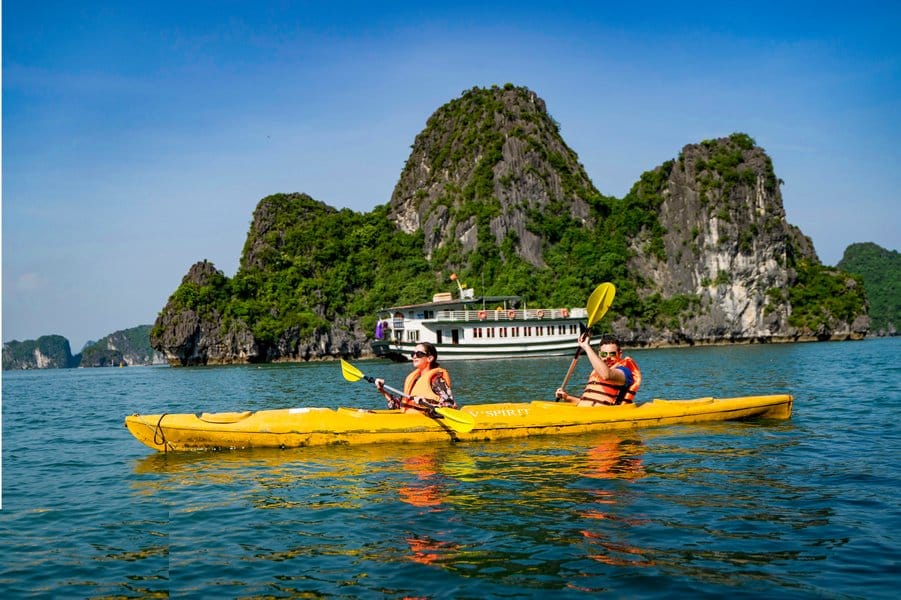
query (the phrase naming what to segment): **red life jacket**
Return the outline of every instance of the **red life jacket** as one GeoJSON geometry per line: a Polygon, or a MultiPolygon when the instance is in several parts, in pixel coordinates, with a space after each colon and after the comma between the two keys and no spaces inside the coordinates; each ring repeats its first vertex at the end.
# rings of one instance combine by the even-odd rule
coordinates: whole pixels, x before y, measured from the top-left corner
{"type": "Polygon", "coordinates": [[[636,394],[641,384],[642,378],[640,370],[632,358],[627,356],[622,358],[614,363],[611,368],[626,367],[632,374],[633,382],[630,386],[618,385],[601,379],[597,371],[592,370],[588,382],[582,395],[581,400],[589,401],[595,404],[612,404],[633,403],[636,394]]]}
{"type": "MultiPolygon", "coordinates": [[[[423,371],[417,369],[411,372],[407,377],[404,384],[404,392],[407,396],[416,397],[421,397],[429,400],[440,401],[439,396],[432,390],[432,382],[437,376],[442,376],[449,389],[451,385],[450,375],[448,371],[441,367],[437,367],[423,371]]],[[[406,398],[402,398],[402,403],[406,406],[413,406],[412,402],[406,398]]]]}

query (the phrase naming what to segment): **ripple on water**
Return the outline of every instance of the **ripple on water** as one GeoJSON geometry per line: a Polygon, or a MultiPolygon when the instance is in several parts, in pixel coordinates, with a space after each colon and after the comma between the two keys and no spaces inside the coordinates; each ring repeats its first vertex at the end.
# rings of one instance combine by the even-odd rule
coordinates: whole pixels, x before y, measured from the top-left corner
{"type": "MultiPolygon", "coordinates": [[[[55,373],[4,373],[3,509],[0,513],[0,580],[8,594],[67,597],[174,595],[178,596],[477,597],[585,597],[586,591],[626,597],[893,597],[901,554],[898,451],[901,446],[898,339],[851,343],[633,351],[647,378],[642,397],[688,397],[786,391],[796,396],[792,420],[718,424],[476,444],[402,445],[274,451],[156,454],[137,443],[121,424],[125,414],[336,405],[370,407],[382,404],[369,385],[346,383],[335,364],[189,369],[84,369],[55,373]],[[854,365],[854,386],[836,385],[836,364],[854,365]]],[[[450,365],[461,402],[549,397],[570,364],[566,359],[450,365]]],[[[371,360],[365,371],[399,383],[410,366],[371,360]]],[[[581,363],[572,382],[588,375],[581,363]]]]}

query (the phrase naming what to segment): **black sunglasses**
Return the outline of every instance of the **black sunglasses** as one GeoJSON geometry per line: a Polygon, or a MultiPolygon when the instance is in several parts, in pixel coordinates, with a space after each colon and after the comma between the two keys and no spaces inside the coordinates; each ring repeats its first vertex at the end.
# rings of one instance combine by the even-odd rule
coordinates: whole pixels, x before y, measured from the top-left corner
{"type": "Polygon", "coordinates": [[[420,351],[414,351],[409,355],[413,358],[420,358],[428,356],[428,353],[420,351]]]}

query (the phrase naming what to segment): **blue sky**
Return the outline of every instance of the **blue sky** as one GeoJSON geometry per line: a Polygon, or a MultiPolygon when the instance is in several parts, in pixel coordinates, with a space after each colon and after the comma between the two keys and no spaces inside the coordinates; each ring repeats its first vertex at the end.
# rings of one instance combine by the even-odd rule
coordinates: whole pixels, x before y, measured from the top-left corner
{"type": "Polygon", "coordinates": [[[622,197],[643,172],[677,156],[684,145],[743,131],[752,136],[772,157],[789,222],[811,237],[822,262],[834,266],[850,243],[869,241],[898,250],[901,137],[901,2],[635,2],[418,2],[78,2],[2,0],[2,340],[61,334],[79,351],[86,341],[153,321],[192,263],[206,258],[232,277],[257,201],[276,192],[304,192],[332,206],[366,212],[389,200],[415,137],[435,110],[473,86],[511,83],[532,88],[544,101],[600,192],[622,197]]]}

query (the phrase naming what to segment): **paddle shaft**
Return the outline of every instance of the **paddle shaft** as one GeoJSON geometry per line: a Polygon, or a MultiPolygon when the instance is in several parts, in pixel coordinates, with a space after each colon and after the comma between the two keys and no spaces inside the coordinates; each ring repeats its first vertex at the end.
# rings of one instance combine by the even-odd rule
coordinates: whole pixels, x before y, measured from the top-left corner
{"type": "Polygon", "coordinates": [[[565,391],[566,386],[570,378],[573,373],[579,359],[581,351],[581,347],[577,347],[574,358],[571,363],[564,379],[560,387],[561,389],[565,391]]]}
{"type": "MultiPolygon", "coordinates": [[[[445,407],[434,407],[416,402],[413,397],[387,385],[382,384],[382,388],[389,392],[414,402],[412,407],[434,417],[435,414],[445,417],[451,428],[464,433],[468,433],[473,427],[474,423],[474,419],[470,416],[456,409],[445,407]]],[[[370,376],[363,375],[363,379],[373,384],[376,380],[370,376]]]]}
{"type": "MultiPolygon", "coordinates": [[[[442,406],[434,407],[425,402],[423,403],[417,402],[415,398],[396,389],[382,384],[380,390],[413,401],[412,408],[419,410],[431,418],[444,417],[448,426],[457,432],[468,433],[474,428],[475,421],[473,416],[456,409],[442,406]]],[[[354,382],[364,380],[370,383],[375,383],[375,378],[367,375],[343,359],[341,359],[342,374],[346,380],[354,382]]]]}
{"type": "MultiPolygon", "coordinates": [[[[383,384],[382,388],[394,394],[412,401],[412,397],[392,387],[383,384]]],[[[370,383],[375,383],[375,378],[371,376],[364,375],[363,378],[370,383]]]]}
{"type": "MultiPolygon", "coordinates": [[[[577,346],[576,352],[560,388],[565,391],[566,386],[576,366],[581,353],[581,346],[577,346]]],[[[580,322],[580,337],[588,332],[593,323],[589,323],[587,327],[580,322]]]]}
{"type": "MultiPolygon", "coordinates": [[[[414,408],[425,411],[435,411],[437,407],[434,407],[416,402],[415,398],[396,389],[390,386],[382,384],[382,388],[387,391],[393,394],[414,402],[414,408]]],[[[375,384],[375,377],[363,375],[364,379],[369,382],[375,384]]]]}
{"type": "MultiPolygon", "coordinates": [[[[594,290],[588,300],[587,306],[588,318],[587,326],[580,323],[580,337],[590,330],[592,326],[604,316],[612,303],[615,293],[615,287],[610,283],[602,283],[594,290]]],[[[573,359],[565,377],[560,387],[565,393],[565,388],[575,368],[581,353],[581,346],[578,346],[573,359]]]]}

